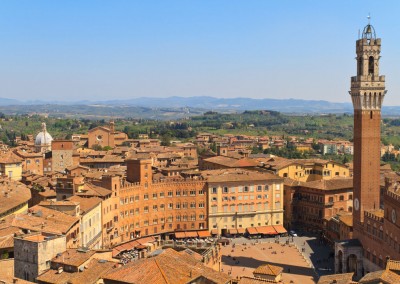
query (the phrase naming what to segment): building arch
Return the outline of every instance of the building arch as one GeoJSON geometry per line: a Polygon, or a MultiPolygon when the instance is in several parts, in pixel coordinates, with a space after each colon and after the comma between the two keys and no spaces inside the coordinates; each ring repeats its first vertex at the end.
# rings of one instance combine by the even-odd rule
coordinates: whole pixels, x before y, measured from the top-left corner
{"type": "Polygon", "coordinates": [[[350,254],[347,258],[347,273],[354,272],[354,275],[357,276],[358,265],[357,260],[357,256],[354,254],[350,254]]]}
{"type": "Polygon", "coordinates": [[[343,273],[343,253],[340,249],[337,256],[338,260],[338,273],[343,273]]]}

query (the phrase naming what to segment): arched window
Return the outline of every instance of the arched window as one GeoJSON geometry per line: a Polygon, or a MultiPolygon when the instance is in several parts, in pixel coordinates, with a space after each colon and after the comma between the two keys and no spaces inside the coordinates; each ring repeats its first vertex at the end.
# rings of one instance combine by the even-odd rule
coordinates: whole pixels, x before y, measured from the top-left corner
{"type": "Polygon", "coordinates": [[[374,75],[374,60],[373,56],[371,56],[369,57],[368,68],[368,74],[370,75],[374,75]]]}

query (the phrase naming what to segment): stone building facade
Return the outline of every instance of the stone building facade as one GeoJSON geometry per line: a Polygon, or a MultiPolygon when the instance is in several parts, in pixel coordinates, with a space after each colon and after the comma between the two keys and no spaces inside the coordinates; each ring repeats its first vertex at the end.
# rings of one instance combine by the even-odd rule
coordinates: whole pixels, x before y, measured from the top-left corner
{"type": "Polygon", "coordinates": [[[56,172],[61,172],[65,171],[65,169],[74,165],[73,154],[74,146],[74,142],[71,140],[53,140],[52,143],[52,170],[56,172]]]}
{"type": "Polygon", "coordinates": [[[58,254],[64,252],[66,249],[66,237],[62,235],[49,235],[41,233],[33,233],[31,234],[25,235],[14,238],[14,276],[26,280],[34,282],[36,278],[46,270],[50,269],[51,260],[58,254]]]}

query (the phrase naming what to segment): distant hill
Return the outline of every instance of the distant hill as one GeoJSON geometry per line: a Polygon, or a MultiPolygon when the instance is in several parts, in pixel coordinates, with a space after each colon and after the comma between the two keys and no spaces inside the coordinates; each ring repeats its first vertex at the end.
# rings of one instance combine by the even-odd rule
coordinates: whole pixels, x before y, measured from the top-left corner
{"type": "Polygon", "coordinates": [[[0,98],[0,106],[17,105],[23,104],[23,103],[17,100],[13,99],[4,98],[0,98]]]}
{"type": "Polygon", "coordinates": [[[326,101],[316,101],[292,99],[271,99],[267,98],[263,99],[241,98],[225,98],[203,97],[169,97],[167,98],[142,98],[127,100],[114,100],[103,102],[112,105],[124,103],[123,104],[147,107],[158,107],[162,106],[167,107],[186,107],[199,108],[213,110],[239,110],[237,111],[264,109],[274,110],[282,112],[292,113],[335,113],[352,112],[352,107],[351,103],[334,103],[326,101]]]}
{"type": "MultiPolygon", "coordinates": [[[[154,109],[164,108],[175,109],[189,108],[200,110],[212,110],[222,112],[240,112],[246,110],[260,110],[265,109],[277,111],[284,113],[303,114],[347,113],[353,113],[353,108],[351,103],[337,103],[321,100],[283,99],[275,99],[267,98],[263,99],[243,98],[218,98],[205,96],[189,97],[180,97],[175,96],[166,98],[158,98],[144,97],[121,100],[93,101],[87,100],[66,102],[58,101],[30,101],[22,102],[14,99],[0,98],[0,106],[12,105],[17,108],[16,106],[21,105],[27,106],[32,105],[56,105],[75,106],[79,105],[94,106],[125,107],[136,107],[154,109]]],[[[383,106],[383,114],[391,116],[400,116],[400,106],[383,106]]]]}

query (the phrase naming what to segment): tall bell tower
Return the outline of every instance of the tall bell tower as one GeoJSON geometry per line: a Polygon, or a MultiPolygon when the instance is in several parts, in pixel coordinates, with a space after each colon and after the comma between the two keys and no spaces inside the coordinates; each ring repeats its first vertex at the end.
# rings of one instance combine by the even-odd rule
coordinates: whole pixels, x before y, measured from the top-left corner
{"type": "Polygon", "coordinates": [[[352,100],[354,111],[354,192],[353,211],[355,238],[361,237],[362,233],[362,225],[365,211],[379,209],[380,205],[380,137],[381,108],[384,97],[386,93],[385,86],[385,76],[379,76],[379,63],[381,47],[381,39],[376,37],[375,31],[372,25],[369,23],[363,30],[362,37],[356,41],[357,76],[351,77],[351,88],[350,93],[352,100]]]}

